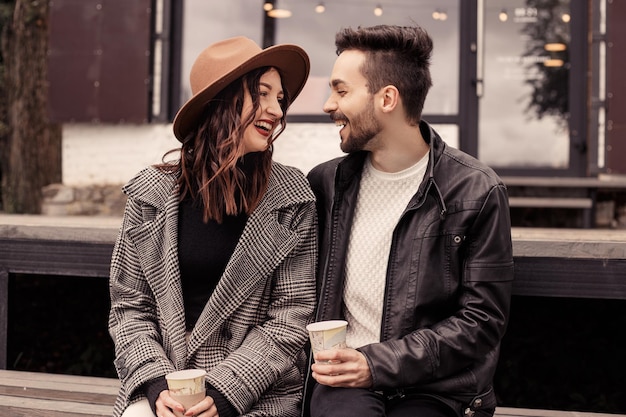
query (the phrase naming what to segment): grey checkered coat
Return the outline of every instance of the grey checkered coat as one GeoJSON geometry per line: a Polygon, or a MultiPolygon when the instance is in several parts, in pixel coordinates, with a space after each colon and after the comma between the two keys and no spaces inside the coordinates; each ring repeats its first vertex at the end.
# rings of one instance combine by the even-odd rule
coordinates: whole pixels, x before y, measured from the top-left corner
{"type": "Polygon", "coordinates": [[[122,384],[115,407],[114,416],[119,416],[128,405],[142,397],[140,386],[149,380],[183,368],[201,368],[208,371],[207,381],[221,391],[241,414],[247,416],[299,416],[305,357],[302,349],[307,339],[305,327],[312,318],[315,302],[315,275],[317,247],[315,201],[306,179],[300,171],[274,162],[267,192],[257,209],[250,216],[241,237],[221,279],[200,317],[187,343],[185,339],[185,323],[177,248],[178,197],[174,174],[166,174],[151,167],[142,171],[124,187],[128,200],[121,229],[113,251],[110,274],[111,309],[108,328],[115,343],[115,365],[122,384]]]}

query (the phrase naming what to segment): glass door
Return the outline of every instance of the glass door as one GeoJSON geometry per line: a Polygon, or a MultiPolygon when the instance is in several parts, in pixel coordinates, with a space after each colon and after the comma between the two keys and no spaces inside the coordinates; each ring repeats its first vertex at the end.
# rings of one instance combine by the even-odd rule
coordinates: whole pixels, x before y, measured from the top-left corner
{"type": "Polygon", "coordinates": [[[584,73],[584,69],[574,67],[583,61],[583,55],[575,49],[578,41],[572,37],[573,15],[570,0],[478,0],[476,20],[476,94],[478,102],[477,151],[479,159],[504,174],[583,175],[585,158],[584,117],[577,117],[579,104],[584,104],[585,84],[583,79],[581,85],[575,74],[584,73]]]}

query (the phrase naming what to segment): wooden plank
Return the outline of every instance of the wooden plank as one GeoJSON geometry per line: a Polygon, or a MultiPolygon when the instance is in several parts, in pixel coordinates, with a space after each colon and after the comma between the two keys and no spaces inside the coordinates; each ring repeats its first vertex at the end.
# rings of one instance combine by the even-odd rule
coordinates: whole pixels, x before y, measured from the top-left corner
{"type": "Polygon", "coordinates": [[[0,406],[3,411],[4,415],[15,417],[30,417],[34,416],[41,417],[111,417],[113,410],[113,405],[85,404],[81,404],[73,402],[48,400],[42,399],[26,399],[22,397],[16,397],[0,395],[0,406]]]}
{"type": "Polygon", "coordinates": [[[593,205],[592,199],[588,198],[576,198],[572,197],[570,198],[562,197],[564,198],[542,197],[509,197],[509,203],[510,207],[523,207],[560,208],[583,209],[591,209],[593,205]]]}
{"type": "Polygon", "coordinates": [[[69,241],[55,241],[35,239],[31,240],[11,238],[0,237],[0,268],[5,269],[12,273],[74,276],[95,277],[109,277],[109,265],[113,249],[113,243],[69,241]]]}
{"type": "Polygon", "coordinates": [[[120,385],[119,380],[112,378],[61,374],[8,370],[0,370],[0,385],[7,386],[49,389],[60,389],[81,392],[112,393],[116,393],[120,385]]]}
{"type": "Polygon", "coordinates": [[[626,177],[605,177],[601,178],[593,177],[542,177],[520,176],[505,176],[500,178],[507,186],[526,187],[561,188],[600,189],[626,189],[626,177]]]}
{"type": "Polygon", "coordinates": [[[571,228],[542,228],[520,227],[512,227],[511,232],[513,239],[520,239],[527,240],[542,241],[595,242],[617,242],[626,243],[626,229],[591,229],[587,230],[571,228]]]}
{"type": "Polygon", "coordinates": [[[548,258],[544,257],[538,258],[524,257],[515,259],[513,294],[524,296],[537,296],[606,299],[626,299],[626,259],[578,259],[548,258]]]}
{"type": "Polygon", "coordinates": [[[122,217],[82,216],[60,216],[0,214],[0,237],[19,239],[33,239],[42,240],[110,243],[114,242],[122,222],[122,217]]]}
{"type": "Polygon", "coordinates": [[[0,370],[0,381],[4,382],[18,380],[26,381],[26,383],[36,383],[43,378],[47,381],[58,383],[66,383],[71,382],[78,383],[82,385],[95,385],[109,387],[119,387],[120,384],[117,378],[108,378],[96,376],[73,375],[67,374],[54,374],[42,372],[21,371],[7,370],[0,370]]]}
{"type": "Polygon", "coordinates": [[[529,257],[536,258],[546,257],[571,259],[571,258],[608,260],[613,259],[626,259],[626,229],[574,229],[532,228],[514,227],[511,231],[514,257],[519,258],[529,257]]]}
{"type": "Polygon", "coordinates": [[[111,378],[72,375],[52,374],[33,372],[6,370],[0,370],[0,409],[7,410],[12,417],[17,416],[66,417],[111,416],[119,388],[119,380],[111,378]]]}
{"type": "Polygon", "coordinates": [[[497,407],[495,413],[495,417],[621,417],[626,416],[622,414],[616,414],[598,413],[590,412],[568,411],[555,410],[537,409],[513,408],[505,407],[497,407]]]}
{"type": "Polygon", "coordinates": [[[0,385],[0,396],[8,396],[27,399],[34,398],[49,400],[55,400],[67,402],[90,404],[113,405],[117,396],[117,391],[110,393],[100,393],[92,392],[70,391],[64,390],[60,387],[59,389],[44,389],[9,386],[4,386],[0,385]]]}
{"type": "Polygon", "coordinates": [[[51,400],[60,400],[81,403],[109,405],[113,405],[117,396],[120,384],[118,379],[86,376],[41,373],[21,371],[0,370],[0,395],[27,398],[37,398],[51,400]]]}

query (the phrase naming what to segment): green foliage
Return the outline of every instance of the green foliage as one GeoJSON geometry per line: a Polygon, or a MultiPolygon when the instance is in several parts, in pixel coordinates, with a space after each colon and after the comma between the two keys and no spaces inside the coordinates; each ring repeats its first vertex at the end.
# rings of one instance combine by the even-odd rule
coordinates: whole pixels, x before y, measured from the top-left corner
{"type": "Polygon", "coordinates": [[[549,53],[550,59],[562,60],[563,64],[559,66],[546,66],[543,61],[534,62],[527,67],[528,74],[526,83],[532,87],[532,92],[526,110],[539,119],[548,116],[553,116],[562,126],[567,126],[569,115],[569,80],[570,66],[569,47],[571,38],[569,24],[563,21],[561,17],[564,13],[569,11],[569,0],[526,0],[527,7],[537,8],[537,21],[526,24],[522,30],[527,39],[525,57],[542,57],[549,53]],[[545,46],[550,43],[557,43],[566,45],[567,49],[563,51],[547,52],[545,46]]]}

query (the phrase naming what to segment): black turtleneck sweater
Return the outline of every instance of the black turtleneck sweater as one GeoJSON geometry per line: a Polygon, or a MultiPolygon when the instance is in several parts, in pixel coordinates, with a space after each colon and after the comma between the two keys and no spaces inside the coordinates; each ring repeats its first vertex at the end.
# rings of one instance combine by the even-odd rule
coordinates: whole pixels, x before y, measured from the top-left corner
{"type": "Polygon", "coordinates": [[[198,201],[194,201],[190,198],[185,198],[180,204],[178,226],[178,254],[181,272],[186,322],[186,330],[191,331],[195,324],[222,275],[240,237],[248,217],[245,213],[235,216],[225,216],[221,225],[213,219],[204,224],[202,208],[198,201]]]}

